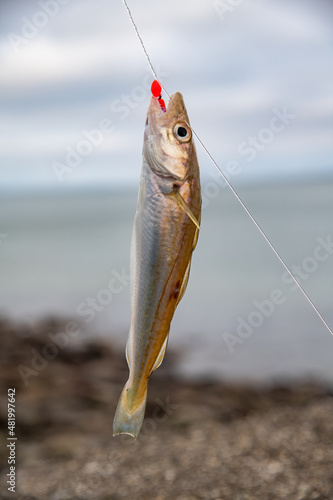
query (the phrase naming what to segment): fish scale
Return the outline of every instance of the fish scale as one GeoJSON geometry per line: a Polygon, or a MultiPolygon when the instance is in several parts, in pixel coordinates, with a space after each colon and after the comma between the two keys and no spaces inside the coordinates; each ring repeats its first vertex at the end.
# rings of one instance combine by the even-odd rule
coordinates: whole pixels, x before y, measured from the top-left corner
{"type": "Polygon", "coordinates": [[[186,288],[192,255],[197,241],[201,210],[201,199],[199,169],[187,113],[181,93],[175,93],[170,99],[166,112],[162,110],[157,97],[153,96],[148,110],[144,136],[142,171],[137,209],[134,222],[131,251],[131,278],[133,282],[131,289],[132,314],[130,331],[126,350],[129,369],[129,377],[121,394],[116,411],[113,427],[114,435],[124,433],[136,438],[141,430],[146,404],[148,380],[151,374],[162,362],[167,344],[171,321],[177,306],[186,288]]]}

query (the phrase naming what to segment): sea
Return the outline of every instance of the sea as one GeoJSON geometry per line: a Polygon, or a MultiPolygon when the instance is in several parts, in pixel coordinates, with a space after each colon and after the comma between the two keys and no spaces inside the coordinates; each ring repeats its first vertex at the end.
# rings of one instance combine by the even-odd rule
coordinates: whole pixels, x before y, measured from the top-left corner
{"type": "MultiPolygon", "coordinates": [[[[187,291],[176,312],[171,327],[168,350],[176,355],[175,372],[184,377],[202,379],[214,379],[261,384],[284,383],[301,380],[316,380],[333,385],[333,336],[289,275],[268,243],[230,190],[222,184],[207,182],[203,187],[203,207],[201,229],[198,244],[193,256],[191,273],[187,291]]],[[[136,189],[98,187],[80,190],[7,192],[1,194],[0,235],[1,288],[0,303],[0,316],[20,324],[34,324],[44,318],[72,318],[82,326],[82,342],[93,337],[101,337],[122,351],[125,347],[130,321],[130,279],[129,258],[132,227],[137,197],[136,189]]],[[[326,180],[319,182],[273,182],[261,185],[240,185],[238,194],[285,263],[290,267],[308,296],[329,326],[333,329],[333,181],[326,180]]]]}

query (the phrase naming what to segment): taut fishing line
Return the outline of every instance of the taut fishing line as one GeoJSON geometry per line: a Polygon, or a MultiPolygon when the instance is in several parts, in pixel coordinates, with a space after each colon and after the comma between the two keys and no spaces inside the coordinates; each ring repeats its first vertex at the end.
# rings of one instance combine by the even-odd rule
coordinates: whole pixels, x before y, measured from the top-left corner
{"type": "MultiPolygon", "coordinates": [[[[193,133],[196,138],[220,174],[229,188],[244,210],[263,237],[282,265],[291,277],[299,289],[307,300],[322,322],[331,334],[333,337],[333,331],[324,318],[312,300],[297,279],[266,234],[244,203],[241,198],[223,172],[204,144],[191,126],[191,128],[193,133]]],[[[131,22],[134,28],[149,65],[155,79],[159,81],[158,77],[149,56],[132,15],[132,14],[127,4],[126,0],[122,1],[128,13],[131,22]]],[[[162,84],[161,85],[166,94],[170,100],[170,96],[162,84]]]]}

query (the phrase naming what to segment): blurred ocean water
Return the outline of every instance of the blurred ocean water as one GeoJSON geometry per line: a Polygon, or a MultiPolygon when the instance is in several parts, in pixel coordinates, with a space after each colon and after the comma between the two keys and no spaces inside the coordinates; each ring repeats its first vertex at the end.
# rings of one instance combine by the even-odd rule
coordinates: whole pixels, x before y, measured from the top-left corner
{"type": "MultiPolygon", "coordinates": [[[[316,377],[333,383],[333,338],[291,281],[267,244],[227,188],[210,189],[204,186],[205,204],[199,241],[194,255],[188,289],[177,311],[171,327],[169,346],[180,351],[179,370],[183,375],[194,377],[210,376],[268,382],[293,378],[316,377]]],[[[129,257],[131,233],[136,204],[136,192],[96,190],[82,192],[66,192],[62,194],[1,195],[0,246],[1,278],[0,314],[21,322],[27,322],[50,315],[71,317],[82,323],[91,335],[104,335],[120,347],[125,346],[130,318],[129,289],[129,257]]],[[[332,182],[291,185],[240,186],[238,192],[289,266],[293,268],[300,281],[329,324],[333,327],[333,209],[332,182]]]]}

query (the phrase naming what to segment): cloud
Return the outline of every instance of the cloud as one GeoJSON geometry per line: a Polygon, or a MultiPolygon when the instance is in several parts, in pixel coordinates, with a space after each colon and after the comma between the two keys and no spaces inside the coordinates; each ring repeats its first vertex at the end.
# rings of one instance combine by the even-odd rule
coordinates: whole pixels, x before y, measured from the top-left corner
{"type": "MultiPolygon", "coordinates": [[[[299,165],[306,165],[315,172],[319,162],[328,166],[331,160],[330,118],[332,114],[331,82],[333,77],[331,29],[324,0],[314,8],[311,2],[297,0],[291,4],[286,0],[251,0],[241,2],[221,20],[212,2],[171,1],[166,9],[156,9],[156,2],[147,1],[130,6],[154,65],[162,67],[163,82],[170,93],[179,90],[183,92],[192,125],[218,161],[233,159],[239,143],[265,126],[274,108],[285,105],[298,116],[292,127],[251,164],[250,175],[299,171],[299,165]],[[271,167],[264,170],[265,161],[271,167]]],[[[136,181],[140,169],[143,125],[150,92],[140,101],[133,104],[124,120],[110,106],[141,84],[149,69],[140,45],[121,2],[70,0],[17,54],[8,41],[8,33],[22,33],[24,18],[32,22],[41,4],[21,2],[4,4],[0,29],[0,56],[3,62],[0,77],[1,132],[4,143],[0,171],[4,182],[55,182],[50,165],[65,154],[67,145],[75,145],[80,139],[83,129],[95,128],[102,118],[109,118],[114,124],[114,131],[71,177],[70,183],[107,179],[136,181]]]]}

